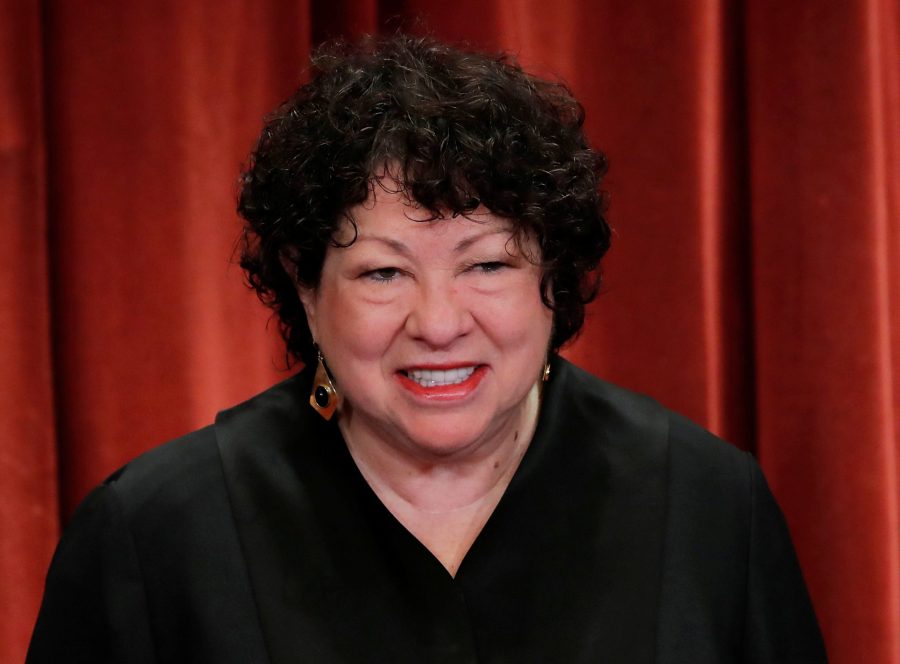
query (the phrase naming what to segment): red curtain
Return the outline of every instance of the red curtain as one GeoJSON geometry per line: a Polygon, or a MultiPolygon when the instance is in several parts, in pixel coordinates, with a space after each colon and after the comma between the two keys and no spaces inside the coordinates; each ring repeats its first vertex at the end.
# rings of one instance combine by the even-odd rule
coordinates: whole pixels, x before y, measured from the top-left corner
{"type": "Polygon", "coordinates": [[[896,0],[696,1],[570,0],[550,7],[535,0],[222,0],[91,2],[0,0],[0,207],[4,231],[0,249],[0,409],[0,661],[22,660],[58,529],[91,486],[139,452],[210,421],[215,412],[283,378],[283,355],[267,314],[246,289],[231,258],[240,225],[233,211],[237,174],[265,114],[302,80],[309,48],[323,39],[405,27],[483,48],[513,51],[532,72],[566,79],[587,108],[589,135],[610,157],[611,218],[616,231],[604,289],[569,356],[598,375],[652,395],[758,455],[788,519],[834,663],[900,663],[900,278],[900,9],[896,0]]]}

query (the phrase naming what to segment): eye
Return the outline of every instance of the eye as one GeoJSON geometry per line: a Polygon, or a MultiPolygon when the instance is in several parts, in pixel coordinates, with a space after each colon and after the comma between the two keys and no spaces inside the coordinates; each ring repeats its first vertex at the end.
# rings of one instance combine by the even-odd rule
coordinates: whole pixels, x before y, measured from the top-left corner
{"type": "Polygon", "coordinates": [[[473,271],[488,273],[496,273],[509,266],[508,264],[501,261],[488,261],[486,262],[480,262],[472,265],[469,269],[473,271]]]}
{"type": "Polygon", "coordinates": [[[388,283],[395,280],[401,273],[398,268],[390,267],[383,267],[364,272],[361,276],[364,278],[377,283],[388,283]]]}

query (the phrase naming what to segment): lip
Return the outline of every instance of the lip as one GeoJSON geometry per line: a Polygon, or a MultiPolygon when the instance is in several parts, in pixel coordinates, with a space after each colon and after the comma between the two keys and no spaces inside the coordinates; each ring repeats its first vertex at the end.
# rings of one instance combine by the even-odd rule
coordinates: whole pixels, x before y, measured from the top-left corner
{"type": "Polygon", "coordinates": [[[461,362],[462,363],[436,364],[426,364],[410,366],[403,371],[416,370],[447,370],[475,366],[475,370],[465,381],[456,384],[426,387],[411,379],[400,370],[395,374],[401,387],[417,398],[432,402],[451,402],[464,400],[474,392],[486,374],[487,365],[461,362]]]}
{"type": "Polygon", "coordinates": [[[480,367],[480,363],[471,361],[467,362],[461,362],[437,364],[433,363],[425,364],[419,364],[409,365],[403,368],[402,371],[423,370],[449,370],[471,366],[480,367]]]}

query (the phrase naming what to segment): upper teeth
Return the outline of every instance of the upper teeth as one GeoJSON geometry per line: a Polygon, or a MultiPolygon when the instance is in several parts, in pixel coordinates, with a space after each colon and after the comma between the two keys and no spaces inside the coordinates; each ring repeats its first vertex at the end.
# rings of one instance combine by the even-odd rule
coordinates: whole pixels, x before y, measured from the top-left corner
{"type": "Polygon", "coordinates": [[[467,380],[475,370],[475,366],[445,370],[408,370],[408,377],[423,386],[430,387],[457,384],[467,380]]]}

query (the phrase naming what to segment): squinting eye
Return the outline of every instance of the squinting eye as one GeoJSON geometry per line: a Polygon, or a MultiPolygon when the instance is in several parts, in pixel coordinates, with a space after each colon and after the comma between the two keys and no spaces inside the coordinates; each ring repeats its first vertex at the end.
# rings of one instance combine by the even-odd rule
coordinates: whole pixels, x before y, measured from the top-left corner
{"type": "Polygon", "coordinates": [[[497,272],[508,266],[507,264],[499,261],[493,261],[491,262],[486,262],[478,263],[473,266],[473,269],[476,270],[487,273],[492,273],[497,272]]]}
{"type": "Polygon", "coordinates": [[[400,273],[399,269],[391,267],[387,267],[385,268],[379,268],[365,272],[362,276],[372,281],[379,283],[387,283],[393,281],[400,273]]]}

